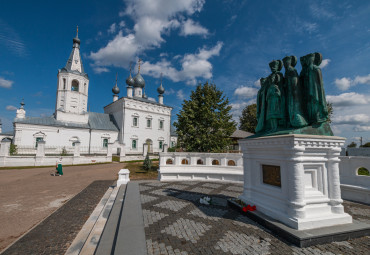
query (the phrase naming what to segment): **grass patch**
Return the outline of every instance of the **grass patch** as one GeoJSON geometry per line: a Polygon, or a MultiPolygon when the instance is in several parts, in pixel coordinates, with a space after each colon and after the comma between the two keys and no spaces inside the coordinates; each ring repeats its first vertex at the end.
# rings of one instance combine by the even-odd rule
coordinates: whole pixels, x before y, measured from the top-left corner
{"type": "Polygon", "coordinates": [[[358,170],[358,175],[369,176],[370,176],[369,170],[363,167],[360,167],[358,170]]]}
{"type": "Polygon", "coordinates": [[[157,171],[159,167],[159,163],[158,159],[157,161],[152,160],[152,166],[150,170],[148,171],[144,170],[143,165],[143,161],[127,162],[126,161],[125,168],[129,169],[130,173],[130,179],[133,180],[153,180],[157,179],[158,173],[157,171]]]}

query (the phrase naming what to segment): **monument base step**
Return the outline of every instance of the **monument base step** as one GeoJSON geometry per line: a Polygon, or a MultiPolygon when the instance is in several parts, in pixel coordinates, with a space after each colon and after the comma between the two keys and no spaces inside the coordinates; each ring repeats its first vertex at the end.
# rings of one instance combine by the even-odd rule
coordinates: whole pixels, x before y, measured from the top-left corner
{"type": "Polygon", "coordinates": [[[228,200],[228,205],[232,208],[237,210],[244,214],[249,218],[266,228],[278,236],[295,245],[302,248],[319,244],[323,244],[338,241],[345,241],[351,239],[370,235],[370,225],[365,223],[354,220],[349,224],[344,224],[335,226],[304,230],[298,230],[291,228],[276,220],[258,211],[259,210],[253,211],[243,212],[241,206],[237,203],[231,200],[228,200]]]}

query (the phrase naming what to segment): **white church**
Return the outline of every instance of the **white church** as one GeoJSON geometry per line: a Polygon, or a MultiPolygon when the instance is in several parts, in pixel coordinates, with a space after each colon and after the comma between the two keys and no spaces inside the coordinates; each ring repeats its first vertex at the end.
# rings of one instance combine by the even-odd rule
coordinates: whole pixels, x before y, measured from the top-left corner
{"type": "Polygon", "coordinates": [[[148,99],[145,93],[145,82],[140,73],[140,60],[137,74],[132,79],[131,72],[126,80],[127,88],[127,95],[119,98],[119,89],[116,83],[112,90],[114,101],[104,107],[104,113],[87,112],[89,84],[89,78],[83,67],[80,51],[80,40],[77,34],[73,41],[72,51],[65,66],[58,71],[57,80],[58,78],[56,98],[55,113],[49,117],[27,117],[23,101],[16,114],[13,125],[14,125],[13,143],[19,147],[36,147],[39,141],[45,141],[45,147],[72,147],[76,142],[80,142],[80,146],[89,152],[94,148],[106,148],[110,142],[113,147],[124,147],[126,155],[143,154],[144,143],[148,145],[148,152],[153,153],[162,152],[165,144],[170,147],[175,145],[177,141],[176,135],[171,136],[171,115],[172,107],[164,105],[163,100],[164,89],[161,83],[157,90],[159,94],[157,102],[148,99]]]}

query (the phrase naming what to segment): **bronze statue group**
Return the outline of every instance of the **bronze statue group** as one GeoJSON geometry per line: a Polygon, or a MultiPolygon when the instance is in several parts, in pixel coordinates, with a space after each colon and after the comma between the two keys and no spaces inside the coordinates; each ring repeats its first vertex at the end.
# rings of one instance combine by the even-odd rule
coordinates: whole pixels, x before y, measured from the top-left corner
{"type": "Polygon", "coordinates": [[[311,53],[300,58],[302,69],[299,75],[295,67],[297,63],[297,56],[288,56],[282,60],[273,60],[269,65],[272,73],[268,77],[260,79],[261,87],[257,95],[257,122],[256,133],[272,133],[280,130],[297,129],[307,126],[314,126],[319,124],[328,120],[328,110],[325,95],[321,69],[319,67],[322,61],[322,55],[319,53],[311,53]],[[285,69],[285,76],[281,72],[283,65],[285,69]]]}

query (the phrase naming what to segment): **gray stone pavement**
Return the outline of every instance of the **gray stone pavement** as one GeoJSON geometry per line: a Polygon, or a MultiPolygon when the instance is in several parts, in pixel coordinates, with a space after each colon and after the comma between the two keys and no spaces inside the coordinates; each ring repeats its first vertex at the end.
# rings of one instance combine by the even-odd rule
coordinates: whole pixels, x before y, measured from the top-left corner
{"type": "MultiPolygon", "coordinates": [[[[147,250],[149,255],[166,254],[275,254],[307,254],[323,254],[327,255],[338,254],[370,254],[370,237],[368,236],[347,241],[337,242],[305,248],[299,248],[282,240],[245,216],[228,207],[226,199],[232,197],[237,197],[242,191],[242,184],[201,182],[180,182],[162,183],[154,181],[139,183],[147,250]],[[199,198],[206,195],[211,197],[215,204],[206,206],[199,203],[199,198]]],[[[370,223],[370,206],[344,201],[345,210],[357,220],[370,223]]]]}

